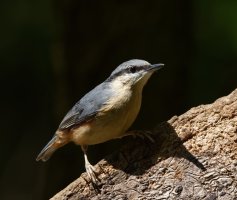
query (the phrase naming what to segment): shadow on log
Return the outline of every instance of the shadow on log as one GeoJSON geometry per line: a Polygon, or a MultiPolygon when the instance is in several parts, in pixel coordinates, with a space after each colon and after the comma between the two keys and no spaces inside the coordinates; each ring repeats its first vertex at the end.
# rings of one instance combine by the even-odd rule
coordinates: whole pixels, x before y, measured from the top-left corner
{"type": "Polygon", "coordinates": [[[95,167],[101,181],[100,188],[95,189],[89,182],[85,172],[76,180],[53,197],[52,200],[67,200],[90,199],[94,200],[101,199],[186,199],[221,199],[225,200],[237,198],[237,89],[228,96],[219,99],[212,104],[199,106],[192,109],[180,116],[175,116],[168,121],[160,124],[153,131],[155,142],[154,144],[147,140],[132,139],[118,151],[101,160],[95,167]]]}

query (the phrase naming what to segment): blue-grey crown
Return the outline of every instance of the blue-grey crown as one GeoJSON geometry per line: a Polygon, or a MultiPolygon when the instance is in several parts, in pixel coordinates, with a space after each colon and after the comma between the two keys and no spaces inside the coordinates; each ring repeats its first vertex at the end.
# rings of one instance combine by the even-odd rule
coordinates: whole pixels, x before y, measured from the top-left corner
{"type": "Polygon", "coordinates": [[[146,66],[150,65],[150,63],[144,60],[137,59],[134,59],[124,62],[117,67],[111,74],[110,76],[113,76],[122,72],[127,71],[125,70],[132,66],[146,66]]]}

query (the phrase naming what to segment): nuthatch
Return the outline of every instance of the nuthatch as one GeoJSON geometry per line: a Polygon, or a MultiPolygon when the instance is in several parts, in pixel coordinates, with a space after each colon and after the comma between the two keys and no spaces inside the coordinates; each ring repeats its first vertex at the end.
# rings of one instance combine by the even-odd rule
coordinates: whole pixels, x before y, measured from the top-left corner
{"type": "Polygon", "coordinates": [[[132,124],[136,118],[141,106],[143,88],[154,71],[159,69],[165,65],[163,64],[151,64],[143,60],[134,59],[123,63],[117,67],[107,79],[92,90],[79,100],[66,115],[59,126],[55,134],[51,140],[43,149],[38,156],[36,160],[47,161],[54,152],[59,148],[70,142],[74,142],[75,144],[80,145],[84,154],[85,166],[87,173],[92,181],[96,184],[97,180],[93,167],[88,160],[86,151],[89,144],[91,145],[105,142],[112,139],[121,138],[128,135],[134,134],[130,132],[125,133],[132,124]]]}

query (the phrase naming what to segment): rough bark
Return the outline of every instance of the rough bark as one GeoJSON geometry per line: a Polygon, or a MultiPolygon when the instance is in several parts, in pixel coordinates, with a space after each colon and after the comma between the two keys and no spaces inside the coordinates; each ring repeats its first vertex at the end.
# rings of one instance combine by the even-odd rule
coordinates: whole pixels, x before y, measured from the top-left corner
{"type": "Polygon", "coordinates": [[[199,106],[191,109],[187,112],[180,116],[174,116],[169,121],[161,123],[153,130],[155,143],[151,143],[146,140],[134,140],[106,158],[100,161],[95,167],[99,174],[99,178],[101,182],[100,188],[94,189],[91,184],[88,184],[88,176],[84,173],[76,180],[52,198],[52,200],[61,200],[90,199],[94,200],[101,199],[174,199],[204,199],[208,200],[221,199],[226,200],[233,199],[237,199],[237,98],[237,89],[229,95],[221,98],[212,104],[199,106]]]}

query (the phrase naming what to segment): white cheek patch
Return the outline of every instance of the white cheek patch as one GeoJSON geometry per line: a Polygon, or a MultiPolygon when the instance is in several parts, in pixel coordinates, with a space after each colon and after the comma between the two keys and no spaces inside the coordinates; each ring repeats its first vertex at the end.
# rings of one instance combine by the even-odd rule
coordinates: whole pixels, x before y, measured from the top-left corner
{"type": "Polygon", "coordinates": [[[132,84],[133,80],[134,80],[134,76],[133,76],[130,74],[126,74],[122,75],[118,77],[114,80],[114,84],[122,84],[120,83],[127,84],[132,84]]]}

